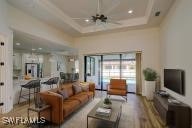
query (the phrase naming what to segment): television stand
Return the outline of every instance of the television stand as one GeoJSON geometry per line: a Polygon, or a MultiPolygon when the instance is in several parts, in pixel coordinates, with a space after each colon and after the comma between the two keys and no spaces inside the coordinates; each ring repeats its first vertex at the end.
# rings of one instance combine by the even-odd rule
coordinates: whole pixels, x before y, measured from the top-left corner
{"type": "Polygon", "coordinates": [[[170,128],[190,128],[191,126],[191,110],[190,106],[187,105],[181,102],[175,103],[168,101],[168,99],[174,99],[174,98],[170,96],[168,97],[164,97],[157,93],[154,93],[154,101],[153,99],[154,105],[159,114],[161,118],[166,124],[170,128]]]}

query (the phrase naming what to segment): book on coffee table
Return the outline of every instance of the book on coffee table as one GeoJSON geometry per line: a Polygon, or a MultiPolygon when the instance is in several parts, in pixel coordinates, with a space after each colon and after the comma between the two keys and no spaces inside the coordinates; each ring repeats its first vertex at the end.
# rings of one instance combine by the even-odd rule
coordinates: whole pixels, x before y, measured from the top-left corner
{"type": "Polygon", "coordinates": [[[97,107],[96,114],[99,115],[106,116],[110,116],[111,112],[111,109],[110,109],[99,107],[98,109],[97,107]]]}

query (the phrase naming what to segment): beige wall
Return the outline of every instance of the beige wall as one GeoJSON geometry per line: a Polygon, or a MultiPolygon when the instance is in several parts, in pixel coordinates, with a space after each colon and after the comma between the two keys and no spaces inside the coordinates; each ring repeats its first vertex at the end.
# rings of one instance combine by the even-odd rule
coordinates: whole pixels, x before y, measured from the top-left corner
{"type": "Polygon", "coordinates": [[[180,95],[173,92],[169,90],[167,90],[169,93],[178,99],[192,106],[192,61],[191,57],[192,53],[192,25],[192,0],[177,0],[167,16],[161,25],[160,33],[161,45],[161,53],[162,65],[162,69],[167,68],[172,68],[181,69],[185,70],[185,96],[180,95]]]}
{"type": "MultiPolygon", "coordinates": [[[[80,70],[80,77],[82,81],[83,79],[84,65],[84,59],[83,55],[87,54],[104,53],[120,52],[137,51],[142,51],[142,68],[150,67],[156,69],[158,72],[160,68],[159,43],[159,29],[157,28],[153,28],[151,29],[137,30],[133,30],[125,32],[121,32],[109,34],[95,36],[83,37],[78,38],[75,40],[74,47],[78,48],[79,52],[80,70]]],[[[143,92],[144,94],[144,89],[143,92]]]]}
{"type": "Polygon", "coordinates": [[[40,38],[48,40],[57,44],[64,44],[67,46],[71,46],[71,44],[73,41],[74,40],[73,37],[54,27],[34,17],[29,15],[22,11],[10,5],[8,5],[8,13],[9,25],[12,29],[23,32],[28,34],[33,35],[40,38]]]}

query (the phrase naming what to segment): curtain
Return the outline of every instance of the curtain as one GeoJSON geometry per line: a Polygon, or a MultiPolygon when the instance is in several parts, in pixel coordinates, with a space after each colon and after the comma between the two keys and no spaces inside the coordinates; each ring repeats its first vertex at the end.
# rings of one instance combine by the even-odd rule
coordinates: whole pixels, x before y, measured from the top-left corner
{"type": "Polygon", "coordinates": [[[136,94],[141,95],[142,93],[142,87],[141,72],[141,54],[142,53],[138,52],[136,54],[136,94]]]}

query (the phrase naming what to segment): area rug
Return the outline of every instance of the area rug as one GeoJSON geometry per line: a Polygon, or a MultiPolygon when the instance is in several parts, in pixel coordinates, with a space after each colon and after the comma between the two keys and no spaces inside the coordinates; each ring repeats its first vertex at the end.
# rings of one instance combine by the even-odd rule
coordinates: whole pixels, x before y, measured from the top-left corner
{"type": "MultiPolygon", "coordinates": [[[[95,98],[95,99],[91,101],[80,109],[72,114],[60,127],[63,128],[86,128],[87,126],[87,115],[89,112],[101,99],[97,98],[95,98]]],[[[133,106],[127,102],[121,101],[118,102],[122,102],[122,113],[118,128],[125,128],[129,127],[130,128],[134,128],[134,106],[133,106]]],[[[92,121],[89,126],[89,128],[95,128],[94,124],[93,126],[95,120],[90,120],[88,121],[90,122],[92,121]]],[[[99,126],[99,128],[105,128],[105,124],[104,126],[99,126]]]]}

